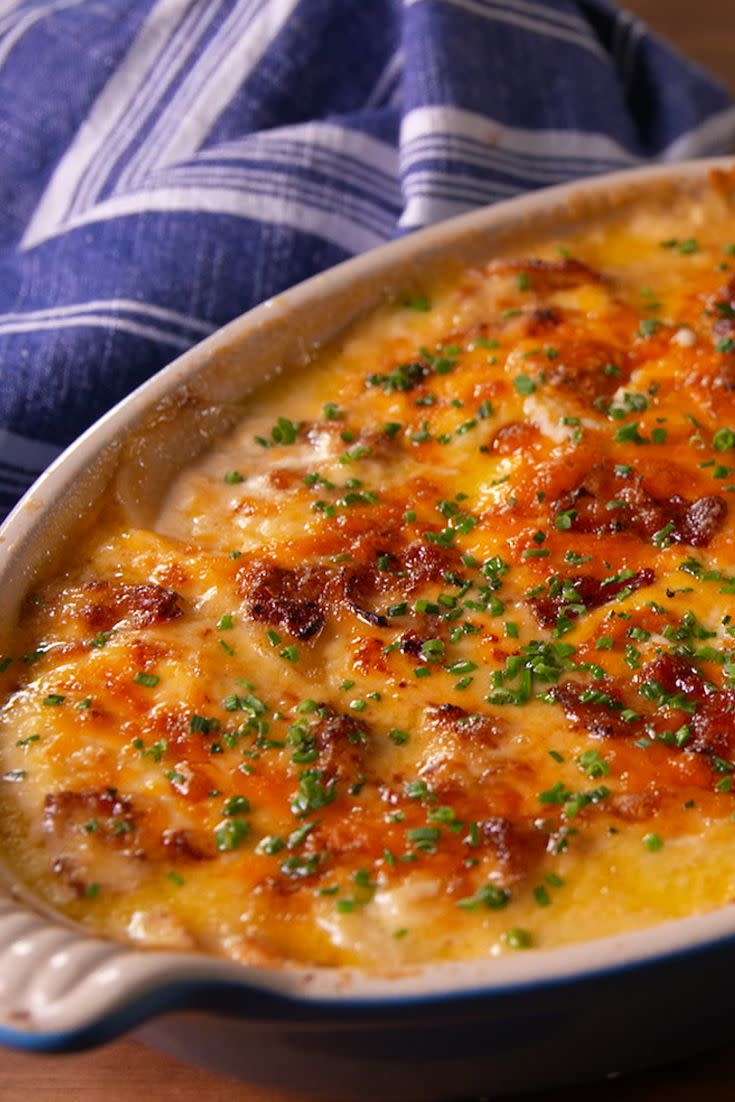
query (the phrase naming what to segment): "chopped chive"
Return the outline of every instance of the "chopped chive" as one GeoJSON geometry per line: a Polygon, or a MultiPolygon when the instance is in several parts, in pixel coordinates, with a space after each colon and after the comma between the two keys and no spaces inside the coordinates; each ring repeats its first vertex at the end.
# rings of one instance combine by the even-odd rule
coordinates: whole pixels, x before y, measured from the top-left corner
{"type": "Polygon", "coordinates": [[[219,851],[225,852],[234,850],[240,846],[247,836],[250,828],[248,821],[240,818],[228,818],[217,826],[214,833],[216,846],[219,851]]]}
{"type": "Polygon", "coordinates": [[[719,451],[725,451],[735,448],[735,432],[728,428],[722,428],[715,433],[712,439],[712,447],[719,451]]]}
{"type": "Polygon", "coordinates": [[[223,810],[224,815],[228,817],[241,814],[247,814],[251,809],[249,800],[243,795],[231,795],[225,802],[223,810]]]}
{"type": "Polygon", "coordinates": [[[425,295],[414,295],[404,300],[403,305],[408,308],[418,312],[429,312],[431,309],[431,300],[425,295]]]}
{"type": "Polygon", "coordinates": [[[530,948],[533,944],[533,938],[530,932],[520,927],[514,927],[505,932],[503,939],[508,947],[514,950],[524,950],[530,948]]]}
{"type": "Polygon", "coordinates": [[[152,688],[157,686],[160,680],[158,675],[147,673],[143,671],[138,671],[133,678],[134,683],[148,688],[152,688]]]}
{"type": "Polygon", "coordinates": [[[514,381],[514,388],[519,395],[530,395],[536,391],[536,384],[529,376],[523,375],[518,375],[514,381]]]}
{"type": "Polygon", "coordinates": [[[632,422],[618,428],[614,435],[614,441],[618,443],[629,443],[642,444],[646,443],[646,439],[639,433],[639,422],[632,422]]]}
{"type": "Polygon", "coordinates": [[[653,337],[661,324],[659,320],[651,318],[640,321],[639,331],[639,335],[644,338],[648,338],[653,337]]]}
{"type": "Polygon", "coordinates": [[[395,745],[403,745],[409,741],[409,736],[408,732],[393,727],[388,733],[388,736],[395,745]]]}

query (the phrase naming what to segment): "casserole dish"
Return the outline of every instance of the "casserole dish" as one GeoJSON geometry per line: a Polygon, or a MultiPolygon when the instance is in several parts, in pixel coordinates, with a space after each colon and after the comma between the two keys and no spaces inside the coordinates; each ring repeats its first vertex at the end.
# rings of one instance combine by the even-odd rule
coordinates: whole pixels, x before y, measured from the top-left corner
{"type": "MultiPolygon", "coordinates": [[[[240,966],[190,954],[140,951],[90,937],[39,907],[9,876],[0,919],[0,1005],[6,1042],[39,1049],[60,1049],[95,1043],[142,1022],[143,1034],[169,1051],[232,1074],[327,1097],[434,1098],[525,1089],[636,1068],[725,1038],[730,1005],[718,979],[733,949],[731,909],[567,948],[486,961],[418,966],[390,975],[362,975],[356,969],[240,966]],[[681,1009],[680,991],[686,991],[687,1012],[681,1009]]],[[[380,301],[448,266],[473,264],[495,253],[598,224],[611,214],[703,190],[710,169],[729,165],[701,163],[683,167],[635,171],[547,191],[453,221],[341,266],[252,311],[176,361],[109,414],[64,454],[19,505],[3,529],[0,632],[7,638],[24,595],[82,532],[107,494],[117,494],[133,524],[146,525],[176,472],[237,420],[249,389],[276,371],[296,371],[310,352],[380,301]]]]}

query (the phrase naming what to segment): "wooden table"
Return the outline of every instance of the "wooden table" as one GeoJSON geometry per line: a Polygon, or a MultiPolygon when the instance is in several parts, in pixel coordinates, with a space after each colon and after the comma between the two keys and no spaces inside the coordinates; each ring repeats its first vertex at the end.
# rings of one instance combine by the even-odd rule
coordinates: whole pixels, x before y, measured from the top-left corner
{"type": "MultiPolygon", "coordinates": [[[[236,1085],[211,1075],[185,1067],[128,1039],[95,1053],[65,1057],[32,1057],[6,1051],[0,1052],[0,1101],[5,1102],[137,1102],[143,1097],[155,1098],[156,1102],[297,1102],[293,1096],[236,1085]]],[[[731,1102],[735,1095],[735,1043],[732,1048],[661,1071],[581,1090],[568,1090],[525,1096],[526,1102],[639,1102],[731,1102]]],[[[627,0],[627,6],[692,58],[704,65],[735,90],[735,0],[627,0]]]]}
{"type": "Polygon", "coordinates": [[[735,3],[731,0],[618,0],[626,7],[645,21],[690,58],[704,66],[735,92],[735,3]]]}

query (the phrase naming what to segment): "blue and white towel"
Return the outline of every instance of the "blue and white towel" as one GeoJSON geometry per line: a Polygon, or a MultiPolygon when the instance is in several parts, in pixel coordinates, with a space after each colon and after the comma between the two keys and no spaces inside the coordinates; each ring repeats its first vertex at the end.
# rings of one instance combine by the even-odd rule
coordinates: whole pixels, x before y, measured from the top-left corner
{"type": "Polygon", "coordinates": [[[410,229],[534,188],[655,159],[670,160],[729,151],[735,138],[735,111],[723,89],[648,33],[641,23],[606,0],[0,0],[0,504],[5,511],[59,450],[122,396],[183,350],[254,304],[315,272],[410,229]]]}

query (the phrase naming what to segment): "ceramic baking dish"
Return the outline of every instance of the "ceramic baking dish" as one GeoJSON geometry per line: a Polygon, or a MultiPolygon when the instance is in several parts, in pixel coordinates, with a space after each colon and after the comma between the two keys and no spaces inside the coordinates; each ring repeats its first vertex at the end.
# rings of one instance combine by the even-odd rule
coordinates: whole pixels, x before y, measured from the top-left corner
{"type": "MultiPolygon", "coordinates": [[[[444,1099],[512,1092],[625,1072],[717,1044],[730,1036],[735,994],[727,976],[735,958],[735,907],[612,938],[502,958],[415,968],[396,975],[362,975],[355,970],[294,967],[271,971],[196,954],[144,951],[92,937],[40,906],[5,873],[0,893],[0,1043],[39,1052],[84,1049],[136,1028],[144,1039],[174,1055],[236,1077],[329,1099],[444,1099]]],[[[450,263],[466,263],[588,225],[632,205],[701,189],[712,168],[732,169],[731,161],[701,162],[620,173],[534,193],[452,220],[349,261],[250,311],[178,359],[111,411],[61,456],[28,493],[0,530],[0,644],[8,640],[21,598],[110,494],[120,495],[134,523],[147,523],[172,475],[236,421],[251,388],[277,370],[297,373],[307,354],[381,299],[450,263]]]]}

